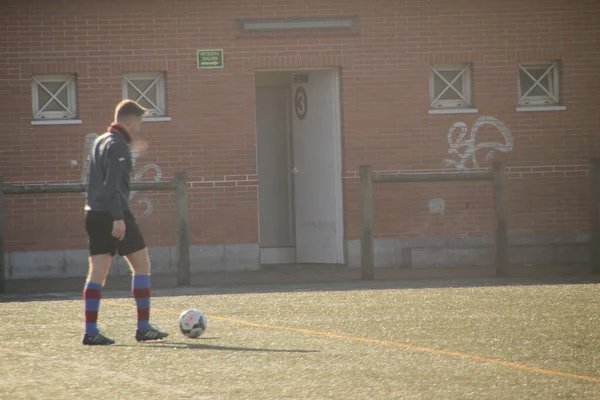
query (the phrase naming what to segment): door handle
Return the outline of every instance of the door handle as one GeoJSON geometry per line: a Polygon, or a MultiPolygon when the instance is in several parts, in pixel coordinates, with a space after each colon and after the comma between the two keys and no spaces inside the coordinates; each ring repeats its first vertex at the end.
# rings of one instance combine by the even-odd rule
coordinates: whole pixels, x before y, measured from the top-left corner
{"type": "Polygon", "coordinates": [[[297,175],[299,171],[297,168],[298,167],[294,167],[291,172],[292,172],[293,175],[297,175]]]}

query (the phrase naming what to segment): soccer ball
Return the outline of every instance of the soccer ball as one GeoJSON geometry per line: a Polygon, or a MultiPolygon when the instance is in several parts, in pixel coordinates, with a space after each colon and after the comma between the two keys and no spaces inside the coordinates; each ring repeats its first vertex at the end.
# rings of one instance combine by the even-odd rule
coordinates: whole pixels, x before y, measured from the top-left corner
{"type": "Polygon", "coordinates": [[[183,335],[189,338],[196,338],[202,335],[206,329],[207,323],[207,319],[201,311],[193,309],[190,309],[183,312],[179,317],[179,326],[181,331],[183,335]]]}

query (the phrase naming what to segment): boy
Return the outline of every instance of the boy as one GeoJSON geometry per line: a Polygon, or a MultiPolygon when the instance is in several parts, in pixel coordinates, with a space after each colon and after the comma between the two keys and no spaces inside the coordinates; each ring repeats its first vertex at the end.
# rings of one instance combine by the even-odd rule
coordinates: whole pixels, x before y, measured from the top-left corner
{"type": "Polygon", "coordinates": [[[142,119],[147,110],[132,100],[124,100],[116,106],[114,122],[108,127],[108,131],[96,139],[92,148],[85,207],[86,212],[85,225],[89,241],[89,272],[84,288],[83,294],[85,306],[85,333],[82,341],[84,345],[112,345],[115,341],[100,333],[97,326],[97,318],[102,291],[110,268],[112,258],[117,252],[127,260],[132,272],[132,291],[137,307],[137,328],[135,337],[137,341],[158,340],[167,337],[168,333],[157,330],[149,324],[150,302],[150,262],[143,236],[129,208],[129,201],[132,164],[131,144],[136,145],[142,119]]]}

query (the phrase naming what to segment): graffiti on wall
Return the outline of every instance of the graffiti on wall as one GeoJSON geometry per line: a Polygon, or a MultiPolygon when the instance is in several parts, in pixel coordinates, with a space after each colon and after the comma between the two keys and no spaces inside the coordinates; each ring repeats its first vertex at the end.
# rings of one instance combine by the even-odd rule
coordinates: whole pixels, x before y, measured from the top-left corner
{"type": "MultiPolygon", "coordinates": [[[[81,176],[81,183],[86,184],[88,177],[90,165],[91,151],[94,142],[99,135],[90,132],[86,137],[84,142],[83,161],[83,166],[81,176]]],[[[153,176],[152,180],[157,182],[161,180],[162,174],[161,168],[156,164],[151,163],[143,166],[133,175],[132,182],[139,182],[145,174],[149,171],[153,172],[153,176]]],[[[141,197],[137,199],[138,204],[145,204],[146,208],[143,214],[144,216],[148,216],[153,212],[154,206],[152,200],[147,197],[141,197]]],[[[137,159],[139,158],[139,154],[136,150],[132,150],[132,162],[134,170],[135,170],[137,159]]],[[[130,193],[130,202],[137,193],[135,190],[130,193]]]]}
{"type": "Polygon", "coordinates": [[[445,166],[455,167],[458,171],[462,171],[472,168],[479,168],[477,157],[477,152],[481,150],[487,151],[484,160],[488,162],[492,161],[494,156],[494,152],[502,152],[507,153],[512,151],[513,147],[513,137],[507,126],[497,118],[489,116],[484,116],[477,119],[469,131],[468,125],[462,122],[457,122],[451,125],[448,131],[447,138],[450,148],[447,153],[456,157],[453,159],[446,159],[441,163],[445,166]],[[497,129],[501,134],[503,138],[503,143],[497,142],[485,142],[477,143],[477,131],[484,125],[491,125],[497,129]],[[455,141],[455,132],[459,129],[459,134],[455,141]]]}
{"type": "Polygon", "coordinates": [[[429,210],[431,214],[437,214],[444,215],[445,207],[445,203],[444,199],[438,198],[434,198],[429,200],[428,204],[429,210]]]}

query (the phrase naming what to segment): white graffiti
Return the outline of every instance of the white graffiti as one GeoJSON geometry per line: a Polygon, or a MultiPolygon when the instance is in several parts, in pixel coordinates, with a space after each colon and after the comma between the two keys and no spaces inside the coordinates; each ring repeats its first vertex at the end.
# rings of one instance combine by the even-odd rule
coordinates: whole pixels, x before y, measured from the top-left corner
{"type": "Polygon", "coordinates": [[[445,202],[443,199],[439,198],[433,198],[435,199],[430,199],[428,203],[429,210],[431,214],[439,214],[443,215],[444,214],[445,206],[445,202]]]}
{"type": "Polygon", "coordinates": [[[484,116],[477,119],[471,128],[469,137],[467,137],[468,126],[462,122],[457,122],[451,125],[448,131],[447,138],[450,148],[447,154],[457,155],[459,160],[451,159],[446,159],[441,163],[445,166],[454,166],[459,172],[469,168],[469,161],[473,168],[479,168],[476,155],[477,151],[483,149],[488,149],[485,159],[486,163],[492,161],[494,156],[495,151],[507,153],[513,150],[513,137],[507,126],[497,118],[488,116],[484,116]],[[476,135],[480,127],[487,124],[491,125],[498,129],[504,139],[504,143],[494,142],[490,142],[476,143],[476,135]],[[454,142],[454,134],[457,129],[460,129],[460,134],[454,142]]]}
{"type": "MultiPolygon", "coordinates": [[[[85,138],[84,147],[84,155],[83,166],[81,176],[81,184],[87,184],[89,172],[91,156],[91,151],[94,142],[99,135],[90,132],[85,138]]],[[[137,182],[141,181],[145,173],[149,171],[154,171],[154,176],[152,180],[157,182],[161,180],[162,174],[162,169],[156,164],[147,164],[138,170],[132,178],[132,182],[137,182]]],[[[148,216],[154,211],[154,206],[151,199],[147,197],[142,197],[137,200],[138,204],[145,204],[146,208],[143,214],[144,216],[148,216]]],[[[132,150],[132,163],[134,169],[139,155],[139,154],[136,150],[132,150]]],[[[137,191],[130,191],[130,202],[137,193],[137,191]]]]}

